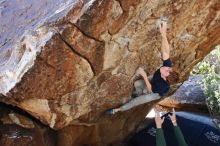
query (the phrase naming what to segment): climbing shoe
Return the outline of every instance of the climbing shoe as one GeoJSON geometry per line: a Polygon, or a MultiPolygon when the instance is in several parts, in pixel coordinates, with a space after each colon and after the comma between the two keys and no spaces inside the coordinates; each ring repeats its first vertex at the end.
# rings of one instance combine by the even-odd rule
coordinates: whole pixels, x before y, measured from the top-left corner
{"type": "Polygon", "coordinates": [[[114,115],[116,113],[114,108],[112,109],[105,110],[107,111],[105,113],[110,115],[114,115]]]}

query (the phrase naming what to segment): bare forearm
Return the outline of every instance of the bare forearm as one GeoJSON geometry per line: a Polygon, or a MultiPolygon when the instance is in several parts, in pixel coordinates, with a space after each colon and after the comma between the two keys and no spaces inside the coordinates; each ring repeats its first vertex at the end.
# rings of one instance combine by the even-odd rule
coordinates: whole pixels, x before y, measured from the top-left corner
{"type": "Polygon", "coordinates": [[[152,87],[149,81],[146,73],[143,69],[144,68],[139,68],[138,71],[143,78],[145,82],[147,88],[147,92],[150,93],[152,93],[152,87]]]}
{"type": "Polygon", "coordinates": [[[162,43],[161,47],[162,55],[163,60],[167,60],[169,58],[170,54],[170,49],[166,34],[167,28],[167,22],[162,22],[162,24],[160,26],[160,31],[162,38],[162,43]]]}
{"type": "Polygon", "coordinates": [[[147,75],[146,73],[143,77],[147,87],[151,85],[149,80],[147,76],[147,75]]]}
{"type": "Polygon", "coordinates": [[[162,43],[161,48],[163,60],[167,60],[169,58],[170,54],[170,49],[167,37],[165,36],[167,35],[162,35],[162,43]]]}

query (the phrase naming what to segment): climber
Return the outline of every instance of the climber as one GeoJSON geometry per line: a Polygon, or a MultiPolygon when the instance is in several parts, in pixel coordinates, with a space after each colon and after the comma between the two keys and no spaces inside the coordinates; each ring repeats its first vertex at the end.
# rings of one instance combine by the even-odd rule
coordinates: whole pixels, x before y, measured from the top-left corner
{"type": "Polygon", "coordinates": [[[130,99],[132,98],[128,98],[129,101],[123,105],[118,108],[116,108],[110,109],[105,112],[108,114],[113,114],[120,111],[125,111],[130,109],[138,105],[142,104],[158,99],[162,96],[164,96],[168,93],[170,86],[168,81],[167,78],[172,70],[172,63],[170,59],[170,49],[166,34],[167,28],[167,23],[164,21],[162,21],[160,27],[159,25],[159,29],[162,37],[161,54],[162,52],[163,65],[155,72],[151,81],[152,82],[150,82],[146,73],[143,68],[144,67],[139,67],[136,72],[142,76],[144,80],[138,80],[134,82],[134,85],[135,89],[134,94],[136,94],[136,98],[130,99]]]}
{"type": "MultiPolygon", "coordinates": [[[[165,117],[164,116],[161,120],[161,118],[157,109],[153,109],[155,110],[155,117],[156,129],[157,127],[156,132],[156,146],[166,146],[166,142],[165,140],[163,131],[162,126],[165,117]]],[[[172,115],[169,115],[171,121],[174,127],[174,133],[177,140],[178,146],[188,146],[185,140],[180,128],[179,128],[177,124],[175,111],[173,107],[173,111],[172,115]]]]}

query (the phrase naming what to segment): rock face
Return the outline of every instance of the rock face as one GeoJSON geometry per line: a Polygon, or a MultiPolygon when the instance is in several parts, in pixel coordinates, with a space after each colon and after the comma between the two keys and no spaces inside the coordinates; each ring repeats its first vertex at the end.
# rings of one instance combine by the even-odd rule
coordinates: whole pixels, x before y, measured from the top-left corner
{"type": "Polygon", "coordinates": [[[198,75],[194,76],[190,76],[188,80],[184,82],[176,92],[171,96],[167,98],[166,98],[158,103],[159,105],[164,107],[167,108],[173,108],[173,107],[177,110],[191,111],[204,112],[208,112],[208,110],[206,104],[206,98],[201,87],[198,82],[202,80],[203,79],[202,75],[198,75]]]}
{"type": "MultiPolygon", "coordinates": [[[[99,140],[107,133],[102,132],[90,143],[101,142],[105,145],[124,138],[127,134],[131,132],[144,117],[147,112],[139,109],[132,110],[132,114],[124,113],[122,117],[116,115],[115,119],[121,118],[121,120],[115,120],[114,127],[111,122],[112,117],[104,117],[102,112],[109,108],[120,105],[125,97],[131,93],[132,85],[132,77],[135,70],[139,64],[147,64],[148,68],[147,72],[150,76],[161,64],[160,46],[161,40],[155,24],[163,17],[167,18],[169,27],[168,36],[171,47],[171,58],[174,63],[174,70],[179,73],[179,79],[174,82],[182,82],[187,78],[192,67],[197,63],[217,45],[220,41],[219,33],[220,31],[220,5],[219,0],[193,0],[174,1],[170,0],[162,1],[156,0],[152,1],[142,0],[67,0],[63,1],[41,0],[36,2],[27,0],[13,3],[9,1],[3,0],[0,4],[0,25],[1,29],[0,42],[1,49],[0,70],[0,91],[2,94],[1,101],[21,108],[52,128],[57,129],[61,129],[68,125],[87,125],[100,124],[105,126],[92,127],[99,131],[112,129],[109,134],[114,136],[112,138],[99,140]],[[123,124],[118,124],[123,121],[123,124]]],[[[145,109],[150,109],[151,104],[145,109]]],[[[73,131],[78,129],[73,126],[73,131]]]]}
{"type": "Polygon", "coordinates": [[[28,118],[27,117],[27,113],[25,118],[24,113],[20,113],[12,111],[13,107],[5,106],[5,105],[1,103],[0,106],[1,113],[0,116],[0,145],[3,146],[30,146],[55,146],[56,142],[56,136],[55,131],[51,130],[50,128],[45,126],[41,124],[35,120],[28,118]]]}

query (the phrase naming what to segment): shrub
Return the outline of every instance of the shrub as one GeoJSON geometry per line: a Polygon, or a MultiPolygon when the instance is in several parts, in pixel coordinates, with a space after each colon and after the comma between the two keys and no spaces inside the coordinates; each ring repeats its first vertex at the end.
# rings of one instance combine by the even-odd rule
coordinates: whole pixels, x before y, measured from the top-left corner
{"type": "Polygon", "coordinates": [[[211,114],[215,119],[215,121],[218,127],[220,128],[220,77],[219,73],[220,51],[220,46],[218,46],[217,49],[210,53],[202,62],[198,63],[196,67],[193,69],[192,74],[202,74],[204,77],[204,79],[198,82],[200,83],[206,97],[206,102],[208,107],[211,114]]]}

